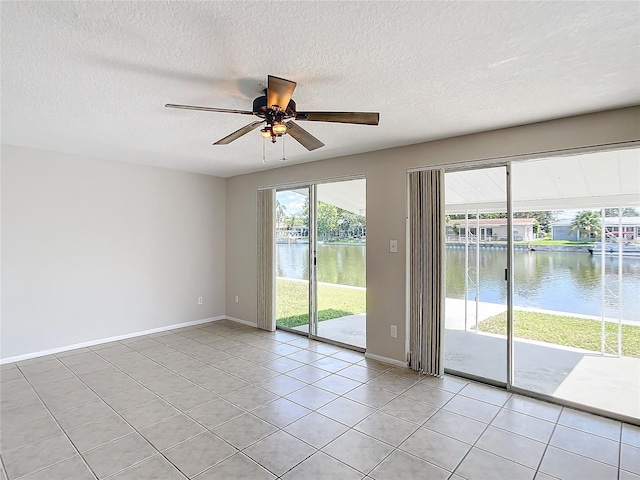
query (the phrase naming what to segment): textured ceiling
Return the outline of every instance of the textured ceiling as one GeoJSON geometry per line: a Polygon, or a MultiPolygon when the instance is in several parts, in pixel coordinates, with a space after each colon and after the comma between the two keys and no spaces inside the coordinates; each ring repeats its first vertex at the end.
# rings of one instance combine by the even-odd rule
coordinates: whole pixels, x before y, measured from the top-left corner
{"type": "Polygon", "coordinates": [[[210,144],[251,121],[253,117],[163,108],[166,102],[251,110],[251,102],[269,73],[299,82],[293,97],[301,110],[378,111],[381,117],[379,127],[305,122],[303,126],[327,145],[311,153],[288,137],[286,144],[287,164],[299,163],[640,103],[640,3],[632,2],[150,2],[2,2],[1,65],[2,143],[225,176],[281,166],[282,144],[267,145],[267,164],[262,164],[262,139],[256,130],[226,147],[210,144]]]}

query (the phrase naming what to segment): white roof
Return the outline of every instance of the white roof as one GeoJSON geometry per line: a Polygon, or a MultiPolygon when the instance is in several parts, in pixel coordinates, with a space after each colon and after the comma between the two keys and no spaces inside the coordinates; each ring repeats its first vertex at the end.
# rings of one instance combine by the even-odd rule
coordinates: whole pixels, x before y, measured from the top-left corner
{"type": "MultiPolygon", "coordinates": [[[[640,205],[640,149],[627,149],[529,161],[516,162],[512,163],[512,186],[514,211],[525,211],[624,207],[640,205]]],[[[493,168],[446,173],[446,209],[449,214],[464,213],[465,209],[493,212],[506,211],[506,179],[504,166],[493,168]]]]}

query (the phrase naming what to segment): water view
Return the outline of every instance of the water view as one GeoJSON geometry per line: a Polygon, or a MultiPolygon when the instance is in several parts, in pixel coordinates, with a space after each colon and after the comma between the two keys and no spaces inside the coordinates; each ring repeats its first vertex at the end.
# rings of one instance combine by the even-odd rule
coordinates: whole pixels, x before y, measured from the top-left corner
{"type": "MultiPolygon", "coordinates": [[[[515,256],[515,281],[514,302],[517,306],[601,316],[601,258],[587,253],[559,252],[540,252],[516,251],[515,256]]],[[[322,282],[358,286],[366,286],[366,251],[364,246],[348,245],[318,245],[318,280],[322,282]]],[[[506,303],[506,283],[503,278],[506,265],[506,250],[482,250],[480,254],[480,301],[498,303],[506,303]]],[[[622,319],[640,322],[640,259],[624,257],[622,266],[623,294],[622,319]]],[[[277,244],[277,276],[296,279],[308,279],[308,244],[277,244]]],[[[463,249],[447,248],[447,298],[464,299],[465,271],[463,249]]],[[[617,319],[618,259],[607,257],[605,264],[605,274],[607,290],[606,301],[609,305],[605,314],[617,319]]],[[[468,290],[471,301],[475,298],[475,286],[470,284],[468,290]]],[[[470,251],[469,264],[475,266],[475,255],[470,251]]]]}

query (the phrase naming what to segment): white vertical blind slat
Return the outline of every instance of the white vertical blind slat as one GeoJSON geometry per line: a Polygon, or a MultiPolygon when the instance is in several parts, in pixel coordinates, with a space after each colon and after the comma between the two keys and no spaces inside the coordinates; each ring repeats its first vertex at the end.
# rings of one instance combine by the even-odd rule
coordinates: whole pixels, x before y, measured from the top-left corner
{"type": "Polygon", "coordinates": [[[444,353],[443,349],[445,289],[445,242],[444,219],[444,173],[441,169],[409,173],[410,249],[410,368],[432,375],[439,376],[444,375],[444,353]]]}
{"type": "Polygon", "coordinates": [[[258,287],[257,324],[258,328],[275,331],[275,299],[274,276],[275,252],[275,189],[258,190],[257,209],[258,233],[257,237],[258,243],[258,287]]]}

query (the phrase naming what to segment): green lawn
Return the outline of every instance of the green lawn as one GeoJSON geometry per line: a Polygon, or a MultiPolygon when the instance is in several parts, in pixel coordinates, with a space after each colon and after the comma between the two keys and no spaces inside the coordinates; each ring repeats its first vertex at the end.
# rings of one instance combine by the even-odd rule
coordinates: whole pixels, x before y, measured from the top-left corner
{"type": "MultiPolygon", "coordinates": [[[[276,292],[277,296],[276,309],[276,324],[291,328],[309,323],[308,307],[308,283],[278,278],[276,282],[276,292]]],[[[363,289],[347,288],[335,285],[319,284],[318,289],[318,315],[319,321],[342,317],[348,315],[364,313],[366,309],[366,291],[363,289]]]]}
{"type": "MultiPolygon", "coordinates": [[[[601,322],[580,318],[516,310],[514,314],[514,333],[516,337],[540,341],[589,350],[601,351],[601,322]]],[[[640,358],[640,326],[622,325],[622,356],[640,358]]],[[[497,334],[506,335],[506,312],[486,319],[478,325],[479,331],[497,334]]],[[[607,338],[612,339],[609,343],[613,345],[617,345],[617,324],[606,323],[607,338]]]]}

